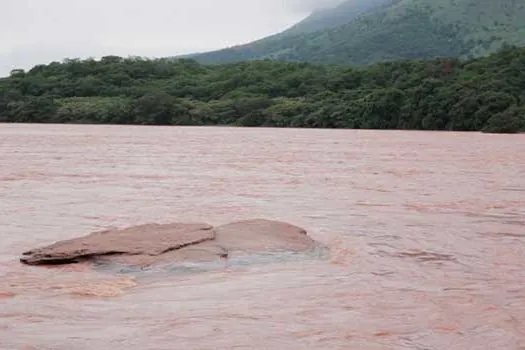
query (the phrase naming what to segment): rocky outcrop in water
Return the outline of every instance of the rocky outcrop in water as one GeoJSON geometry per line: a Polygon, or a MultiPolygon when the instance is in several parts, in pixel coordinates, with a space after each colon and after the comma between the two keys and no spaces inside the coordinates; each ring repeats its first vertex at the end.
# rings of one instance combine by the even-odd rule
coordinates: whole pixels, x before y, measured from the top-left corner
{"type": "Polygon", "coordinates": [[[36,265],[67,264],[87,261],[96,262],[116,262],[134,266],[138,266],[189,261],[199,262],[249,254],[284,251],[305,252],[312,250],[316,247],[316,242],[309,237],[304,229],[287,223],[258,219],[237,222],[217,227],[200,223],[148,224],[128,228],[95,232],[83,237],[58,242],[48,246],[25,252],[20,260],[23,264],[36,265]]]}

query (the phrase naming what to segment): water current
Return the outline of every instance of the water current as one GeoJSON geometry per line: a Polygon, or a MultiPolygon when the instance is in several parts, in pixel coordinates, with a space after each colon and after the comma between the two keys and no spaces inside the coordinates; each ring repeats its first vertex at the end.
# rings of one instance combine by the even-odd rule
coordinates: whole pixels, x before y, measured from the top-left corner
{"type": "Polygon", "coordinates": [[[469,133],[334,130],[55,125],[4,125],[0,125],[0,349],[276,349],[525,349],[525,135],[489,135],[469,133]],[[305,228],[313,238],[329,247],[329,256],[256,258],[249,261],[234,261],[230,265],[186,266],[186,270],[112,271],[101,271],[81,265],[48,268],[23,266],[18,260],[22,251],[97,230],[154,222],[195,221],[216,225],[249,218],[264,218],[285,221],[305,228]]]}

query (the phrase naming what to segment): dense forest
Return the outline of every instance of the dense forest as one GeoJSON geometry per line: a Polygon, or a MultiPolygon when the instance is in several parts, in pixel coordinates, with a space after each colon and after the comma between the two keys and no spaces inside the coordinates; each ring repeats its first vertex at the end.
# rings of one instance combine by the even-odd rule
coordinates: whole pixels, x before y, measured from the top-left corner
{"type": "Polygon", "coordinates": [[[525,1],[512,0],[347,0],[335,8],[315,13],[293,27],[279,34],[250,43],[216,51],[187,56],[204,64],[220,64],[251,60],[270,59],[316,63],[364,65],[402,59],[416,59],[444,57],[471,58],[485,56],[500,49],[504,43],[525,47],[525,1]]]}
{"type": "Polygon", "coordinates": [[[9,77],[0,79],[0,122],[149,124],[164,125],[221,125],[332,128],[405,129],[503,132],[507,133],[525,131],[525,49],[509,46],[488,57],[466,60],[444,58],[429,60],[407,60],[377,64],[363,68],[273,61],[269,60],[207,66],[188,59],[181,60],[129,58],[108,56],[98,60],[71,60],[36,66],[28,71],[14,70],[9,77]]]}

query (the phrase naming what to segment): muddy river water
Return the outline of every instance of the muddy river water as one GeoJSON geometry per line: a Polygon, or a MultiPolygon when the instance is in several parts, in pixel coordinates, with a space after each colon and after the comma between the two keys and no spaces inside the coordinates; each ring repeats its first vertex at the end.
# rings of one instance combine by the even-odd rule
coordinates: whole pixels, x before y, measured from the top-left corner
{"type": "Polygon", "coordinates": [[[433,132],[155,127],[135,126],[0,125],[0,349],[346,349],[525,349],[525,135],[493,135],[433,132]],[[107,273],[79,265],[48,268],[24,266],[18,262],[21,251],[98,230],[153,222],[196,221],[216,225],[248,218],[264,218],[286,221],[305,228],[313,238],[329,247],[330,256],[235,262],[226,268],[220,264],[202,269],[107,273]]]}

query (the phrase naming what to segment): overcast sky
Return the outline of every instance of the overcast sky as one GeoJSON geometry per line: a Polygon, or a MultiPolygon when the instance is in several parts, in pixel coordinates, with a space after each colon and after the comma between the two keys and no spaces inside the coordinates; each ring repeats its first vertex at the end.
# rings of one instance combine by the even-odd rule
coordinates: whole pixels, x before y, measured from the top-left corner
{"type": "Polygon", "coordinates": [[[305,17],[315,8],[331,6],[341,0],[128,0],[0,0],[0,76],[6,75],[14,68],[28,69],[35,65],[65,58],[77,58],[99,57],[108,54],[158,57],[216,49],[248,42],[281,31],[305,17]]]}

